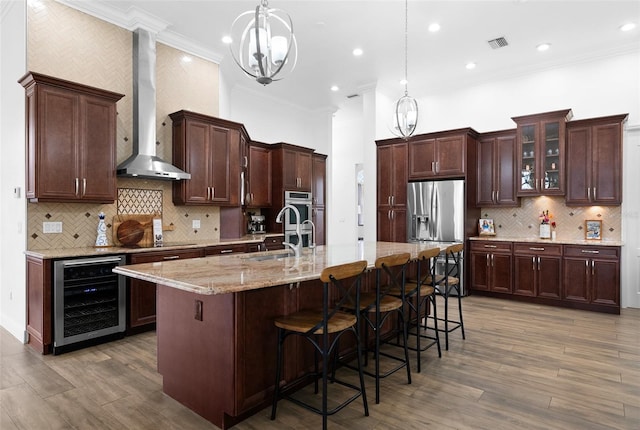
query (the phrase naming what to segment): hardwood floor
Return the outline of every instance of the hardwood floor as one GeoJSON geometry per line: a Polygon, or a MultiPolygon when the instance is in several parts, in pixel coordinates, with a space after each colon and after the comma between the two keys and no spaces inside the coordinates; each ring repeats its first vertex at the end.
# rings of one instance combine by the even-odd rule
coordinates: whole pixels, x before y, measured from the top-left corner
{"type": "MultiPolygon", "coordinates": [[[[405,372],[399,372],[383,381],[381,403],[376,406],[373,400],[373,380],[367,377],[370,417],[363,417],[362,403],[357,401],[328,420],[331,429],[640,429],[640,309],[623,309],[620,316],[541,306],[482,297],[472,296],[463,300],[467,339],[463,341],[458,331],[450,336],[450,349],[439,359],[434,347],[423,354],[422,374],[412,373],[413,384],[407,386],[405,372]]],[[[29,429],[216,429],[212,425],[161,392],[161,376],[155,371],[156,357],[155,333],[147,333],[58,356],[40,356],[0,328],[0,426],[2,430],[29,429]]],[[[314,429],[320,427],[322,418],[287,401],[280,401],[276,421],[270,421],[268,408],[234,427],[238,429],[314,429]]]]}

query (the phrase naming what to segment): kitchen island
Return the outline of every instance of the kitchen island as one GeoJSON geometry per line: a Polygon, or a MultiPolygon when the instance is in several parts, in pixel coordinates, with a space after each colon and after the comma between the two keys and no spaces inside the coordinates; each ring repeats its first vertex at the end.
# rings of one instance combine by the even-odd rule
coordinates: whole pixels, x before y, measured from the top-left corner
{"type": "MultiPolygon", "coordinates": [[[[124,266],[113,269],[118,273],[157,284],[157,317],[158,371],[163,377],[163,391],[219,427],[228,428],[268,405],[273,391],[276,359],[276,329],[272,322],[275,317],[318,305],[322,297],[322,285],[319,278],[323,268],[364,259],[372,269],[376,258],[400,252],[409,252],[415,259],[421,250],[436,246],[444,249],[449,243],[416,244],[377,242],[359,242],[354,244],[319,246],[313,250],[305,248],[299,258],[288,255],[284,250],[234,255],[218,256],[124,266]]],[[[302,342],[292,337],[285,347],[283,379],[288,382],[313,365],[313,356],[302,342]]]]}

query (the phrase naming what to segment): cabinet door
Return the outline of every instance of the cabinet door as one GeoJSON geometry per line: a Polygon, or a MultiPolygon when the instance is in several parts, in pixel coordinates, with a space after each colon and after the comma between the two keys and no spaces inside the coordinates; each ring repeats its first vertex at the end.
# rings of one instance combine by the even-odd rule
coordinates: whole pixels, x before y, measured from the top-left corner
{"type": "Polygon", "coordinates": [[[565,257],[563,271],[563,289],[564,287],[563,298],[566,300],[587,303],[589,300],[589,291],[588,291],[590,267],[589,260],[581,258],[569,258],[565,257]]]}
{"type": "Polygon", "coordinates": [[[319,206],[325,206],[325,194],[326,172],[326,159],[321,156],[313,156],[313,167],[312,171],[313,175],[312,186],[312,192],[313,204],[319,206]]]}
{"type": "Polygon", "coordinates": [[[379,207],[377,211],[377,240],[380,241],[390,242],[393,241],[394,233],[394,224],[392,220],[392,211],[390,207],[379,207]]]}
{"type": "Polygon", "coordinates": [[[561,269],[562,265],[560,257],[549,257],[539,256],[538,259],[537,286],[537,296],[557,299],[561,298],[562,273],[561,269]]]}
{"type": "Polygon", "coordinates": [[[620,302],[620,273],[618,261],[593,259],[591,261],[591,303],[618,306],[620,302]]]}
{"type": "Polygon", "coordinates": [[[617,205],[622,203],[622,176],[621,172],[622,160],[621,127],[619,123],[615,124],[596,125],[592,129],[592,147],[591,180],[592,192],[591,196],[594,203],[606,205],[617,205]]]}
{"type": "Polygon", "coordinates": [[[528,255],[514,255],[514,283],[513,294],[529,296],[533,297],[536,296],[536,282],[538,278],[538,262],[536,256],[528,255]]]}
{"type": "Polygon", "coordinates": [[[564,194],[564,177],[563,173],[564,161],[564,126],[556,119],[551,121],[542,121],[541,128],[542,138],[540,142],[541,145],[539,170],[543,176],[541,176],[541,194],[546,195],[559,195],[564,194]]]}
{"type": "Polygon", "coordinates": [[[299,185],[298,189],[305,191],[312,191],[312,168],[313,170],[312,153],[303,153],[301,152],[297,154],[297,159],[296,163],[297,167],[297,174],[299,178],[299,185]]]}
{"type": "Polygon", "coordinates": [[[210,133],[211,137],[209,150],[210,176],[211,180],[210,185],[211,189],[210,194],[212,203],[229,203],[233,197],[231,197],[232,191],[231,182],[234,177],[231,173],[231,168],[232,164],[237,167],[236,172],[239,168],[239,153],[237,148],[235,152],[232,147],[233,140],[239,138],[236,131],[218,127],[212,126],[210,133]]]}
{"type": "Polygon", "coordinates": [[[84,200],[111,202],[117,199],[116,172],[114,167],[116,164],[116,149],[115,144],[108,144],[116,141],[116,108],[113,102],[89,96],[80,98],[82,149],[81,153],[80,188],[80,196],[84,200]]]}
{"type": "Polygon", "coordinates": [[[491,291],[512,293],[512,258],[511,254],[491,254],[491,291]]]}
{"type": "Polygon", "coordinates": [[[36,158],[32,161],[37,171],[37,182],[34,191],[34,197],[49,199],[75,200],[79,199],[80,176],[79,143],[79,96],[71,92],[47,87],[43,87],[39,94],[40,98],[37,127],[40,131],[37,153],[33,154],[36,158]]]}
{"type": "Polygon", "coordinates": [[[432,177],[436,175],[435,164],[437,160],[436,147],[436,138],[432,139],[427,139],[419,141],[414,141],[409,144],[409,157],[410,162],[408,175],[409,179],[416,180],[432,177]]]}
{"type": "MultiPolygon", "coordinates": [[[[392,176],[393,162],[392,152],[393,148],[392,146],[379,146],[377,149],[377,203],[379,210],[383,207],[388,208],[391,206],[391,196],[393,192],[392,176]]],[[[380,221],[380,212],[378,218],[380,221]]]]}
{"type": "Polygon", "coordinates": [[[591,204],[591,184],[590,171],[592,150],[591,147],[591,127],[572,128],[568,130],[567,161],[567,185],[566,204],[587,206],[591,204]]]}
{"type": "Polygon", "coordinates": [[[210,172],[211,164],[210,143],[211,137],[210,135],[211,129],[209,125],[203,122],[193,121],[185,121],[185,149],[186,161],[185,170],[192,175],[190,180],[180,181],[180,184],[174,184],[174,203],[178,193],[176,193],[176,185],[181,186],[184,192],[180,203],[197,204],[208,204],[210,198],[211,176],[210,172]]]}
{"type": "Polygon", "coordinates": [[[476,290],[489,291],[490,273],[490,254],[482,252],[471,252],[471,289],[476,290]]]}
{"type": "Polygon", "coordinates": [[[516,146],[515,135],[510,136],[498,137],[495,142],[495,148],[494,176],[495,202],[501,206],[517,206],[519,202],[516,196],[516,160],[515,156],[516,146]]]}
{"type": "Polygon", "coordinates": [[[249,186],[247,202],[249,207],[270,207],[272,204],[272,182],[271,151],[267,148],[255,146],[249,146],[249,186]]]}
{"type": "Polygon", "coordinates": [[[312,209],[312,220],[315,226],[315,232],[316,234],[314,238],[316,245],[325,245],[325,208],[321,206],[317,206],[312,209]]]}
{"type": "Polygon", "coordinates": [[[465,171],[466,145],[465,145],[465,136],[449,136],[451,137],[437,138],[437,149],[436,170],[437,176],[443,177],[458,176],[464,175],[465,171]]]}
{"type": "Polygon", "coordinates": [[[408,182],[407,173],[407,143],[392,145],[392,164],[390,174],[392,186],[391,200],[392,204],[395,208],[406,207],[407,201],[407,186],[408,182]]]}
{"type": "Polygon", "coordinates": [[[520,179],[518,182],[517,196],[537,195],[539,186],[539,173],[536,158],[538,156],[539,146],[538,142],[539,138],[538,126],[534,123],[518,124],[518,153],[519,159],[518,166],[520,179]]]}
{"type": "Polygon", "coordinates": [[[476,201],[476,207],[491,206],[494,204],[494,186],[493,182],[494,174],[494,138],[480,140],[477,145],[477,162],[476,169],[477,178],[476,201]]]}
{"type": "Polygon", "coordinates": [[[299,179],[298,181],[297,158],[297,152],[293,150],[287,149],[283,149],[283,187],[287,190],[294,190],[298,189],[299,179]]]}

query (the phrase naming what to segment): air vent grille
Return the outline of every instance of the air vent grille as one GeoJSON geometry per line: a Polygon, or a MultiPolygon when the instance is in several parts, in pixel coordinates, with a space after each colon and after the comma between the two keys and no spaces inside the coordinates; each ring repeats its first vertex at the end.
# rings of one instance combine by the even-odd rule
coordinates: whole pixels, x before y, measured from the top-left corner
{"type": "Polygon", "coordinates": [[[491,40],[488,41],[488,43],[492,49],[496,49],[508,46],[508,44],[507,40],[503,37],[498,37],[498,38],[491,40]]]}
{"type": "Polygon", "coordinates": [[[359,94],[353,94],[345,96],[349,99],[356,98],[354,97],[359,97],[359,94]]]}

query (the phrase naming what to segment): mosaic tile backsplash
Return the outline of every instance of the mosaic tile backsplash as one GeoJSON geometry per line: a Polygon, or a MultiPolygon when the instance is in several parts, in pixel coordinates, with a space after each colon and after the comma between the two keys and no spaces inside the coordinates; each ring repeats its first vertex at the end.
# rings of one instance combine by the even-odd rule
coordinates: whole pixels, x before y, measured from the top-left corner
{"type": "Polygon", "coordinates": [[[516,208],[482,208],[481,213],[482,217],[493,219],[497,236],[505,236],[517,238],[534,238],[539,236],[539,215],[544,211],[548,210],[552,217],[551,221],[556,223],[557,240],[585,240],[585,220],[602,220],[602,240],[621,240],[621,234],[622,214],[620,206],[612,207],[602,206],[580,207],[569,207],[565,205],[563,197],[550,197],[544,196],[534,198],[521,198],[521,206],[516,208]]]}

